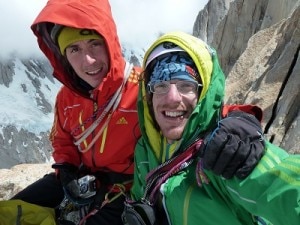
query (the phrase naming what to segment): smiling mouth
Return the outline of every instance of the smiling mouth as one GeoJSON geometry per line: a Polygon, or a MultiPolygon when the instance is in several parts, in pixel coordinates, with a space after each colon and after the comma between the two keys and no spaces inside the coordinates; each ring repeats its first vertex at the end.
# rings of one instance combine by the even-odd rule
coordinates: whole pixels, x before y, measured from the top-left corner
{"type": "Polygon", "coordinates": [[[181,119],[186,112],[182,111],[172,112],[174,111],[164,111],[163,114],[167,117],[176,118],[181,117],[181,119]]]}
{"type": "Polygon", "coordinates": [[[102,71],[103,68],[98,69],[93,71],[86,72],[86,74],[92,76],[97,74],[102,71]]]}

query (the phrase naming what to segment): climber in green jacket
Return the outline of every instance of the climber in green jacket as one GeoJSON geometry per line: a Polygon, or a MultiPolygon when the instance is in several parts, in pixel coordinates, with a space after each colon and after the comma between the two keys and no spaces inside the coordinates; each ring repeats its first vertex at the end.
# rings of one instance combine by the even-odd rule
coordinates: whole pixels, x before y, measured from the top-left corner
{"type": "MultiPolygon", "coordinates": [[[[130,196],[125,203],[125,209],[123,215],[124,222],[131,225],[140,223],[141,218],[147,224],[192,225],[249,225],[262,224],[285,225],[300,225],[300,156],[291,154],[265,140],[259,128],[259,124],[255,127],[255,116],[261,119],[257,108],[249,106],[227,106],[223,104],[225,77],[219,65],[216,51],[201,40],[188,34],[180,32],[170,32],[157,39],[146,52],[143,64],[144,72],[140,82],[138,101],[138,109],[140,126],[142,135],[135,149],[135,163],[134,182],[130,196]],[[227,162],[222,161],[225,157],[220,156],[216,162],[211,162],[210,154],[214,154],[215,146],[231,142],[232,146],[249,145],[252,149],[245,154],[255,158],[255,149],[263,140],[265,147],[265,153],[251,173],[247,175],[247,168],[238,168],[234,177],[229,179],[220,172],[227,162]],[[237,135],[225,133],[234,129],[239,129],[237,135]],[[247,132],[257,129],[257,135],[249,136],[247,132]],[[142,217],[137,218],[136,213],[142,217]]],[[[232,159],[231,167],[241,164],[241,159],[232,159]]]]}

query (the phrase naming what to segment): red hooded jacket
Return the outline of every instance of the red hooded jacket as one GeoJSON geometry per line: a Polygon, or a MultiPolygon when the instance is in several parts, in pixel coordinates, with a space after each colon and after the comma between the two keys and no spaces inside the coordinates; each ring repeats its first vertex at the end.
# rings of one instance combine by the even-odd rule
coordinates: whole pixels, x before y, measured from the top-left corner
{"type": "Polygon", "coordinates": [[[78,140],[78,136],[84,133],[101,115],[114,96],[118,89],[122,84],[124,80],[124,71],[126,63],[123,57],[115,23],[113,19],[110,6],[108,0],[91,0],[87,1],[79,0],[50,0],[37,17],[31,27],[32,31],[37,37],[38,43],[40,48],[49,60],[54,70],[52,75],[59,80],[63,85],[57,96],[55,110],[55,118],[50,137],[54,151],[53,156],[56,163],[69,163],[78,166],[82,163],[93,171],[108,171],[121,172],[127,174],[133,174],[133,154],[135,145],[140,135],[138,124],[137,110],[136,105],[138,87],[137,83],[139,68],[132,68],[128,79],[121,91],[121,99],[119,104],[115,104],[116,108],[108,110],[108,112],[89,134],[80,141],[78,147],[74,142],[78,140]],[[109,53],[110,61],[110,69],[107,75],[99,86],[93,90],[91,95],[87,96],[80,93],[73,84],[71,76],[66,71],[63,61],[63,57],[59,52],[57,47],[51,39],[51,28],[56,24],[78,28],[92,29],[97,31],[104,39],[109,53]],[[94,139],[95,143],[91,143],[94,139]]]}

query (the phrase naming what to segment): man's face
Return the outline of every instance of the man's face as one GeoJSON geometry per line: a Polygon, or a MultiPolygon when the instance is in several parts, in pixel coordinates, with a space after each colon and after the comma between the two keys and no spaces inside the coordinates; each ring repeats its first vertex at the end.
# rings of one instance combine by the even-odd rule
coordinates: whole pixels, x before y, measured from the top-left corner
{"type": "Polygon", "coordinates": [[[173,80],[169,82],[171,87],[167,93],[161,94],[153,93],[153,99],[152,99],[155,118],[161,130],[163,135],[167,138],[169,144],[181,138],[187,121],[196,105],[197,104],[198,96],[197,90],[188,92],[184,94],[179,92],[176,86],[177,80],[173,80]]]}
{"type": "Polygon", "coordinates": [[[82,40],[74,43],[70,45],[66,48],[66,56],[69,62],[78,76],[89,84],[94,88],[98,86],[102,82],[103,78],[107,75],[109,68],[109,58],[106,46],[103,40],[94,39],[90,40],[82,40]]]}

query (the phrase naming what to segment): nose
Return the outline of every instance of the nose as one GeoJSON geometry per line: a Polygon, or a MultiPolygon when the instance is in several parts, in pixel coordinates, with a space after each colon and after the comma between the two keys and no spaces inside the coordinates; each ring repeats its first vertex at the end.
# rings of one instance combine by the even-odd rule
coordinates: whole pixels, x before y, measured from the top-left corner
{"type": "Polygon", "coordinates": [[[170,84],[170,88],[168,92],[165,97],[172,101],[177,102],[177,101],[180,102],[182,98],[182,96],[178,90],[176,86],[176,84],[170,84]]]}
{"type": "Polygon", "coordinates": [[[93,64],[96,60],[97,59],[93,56],[94,55],[89,52],[87,50],[84,55],[85,61],[89,64],[93,64]]]}

